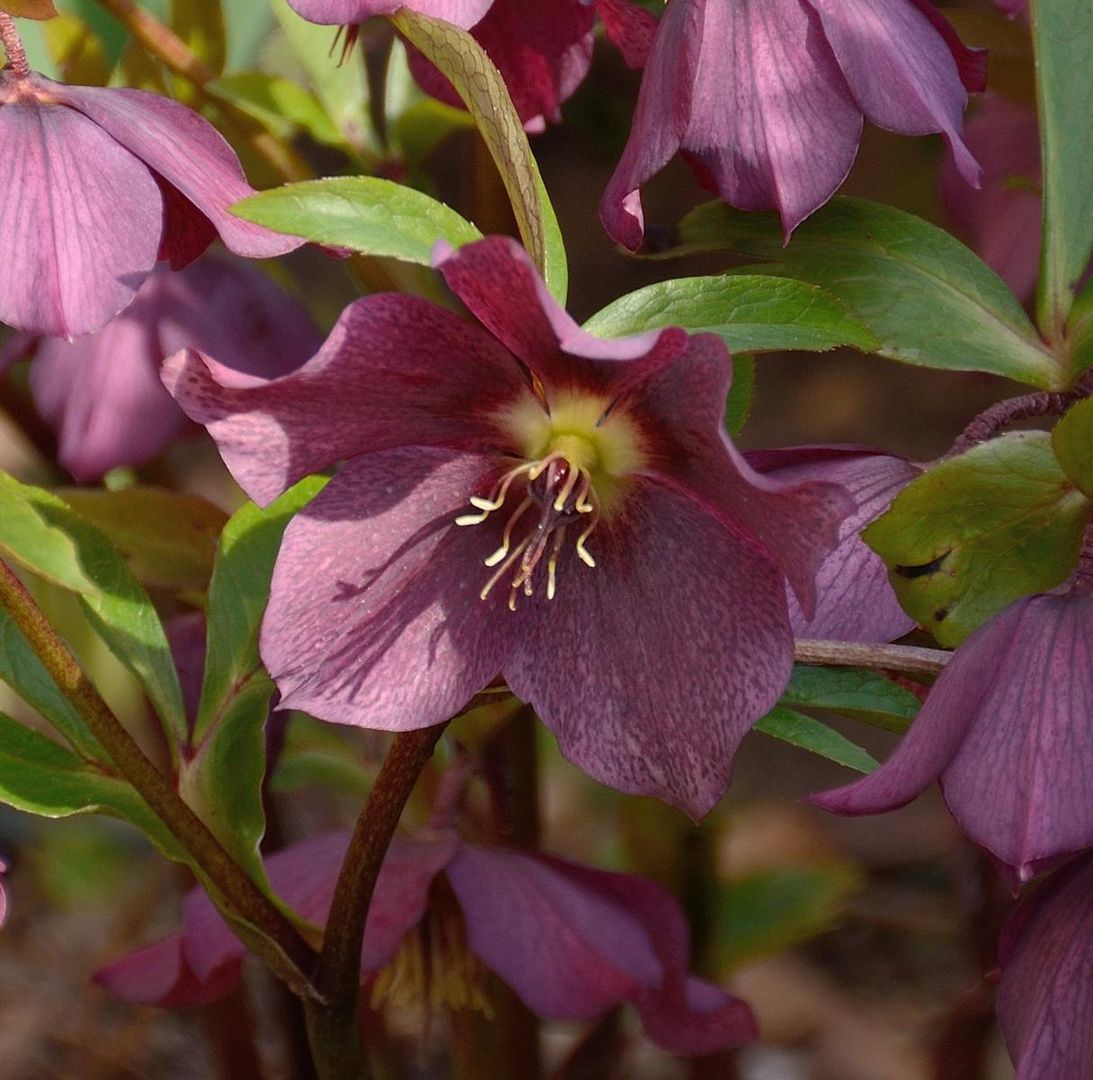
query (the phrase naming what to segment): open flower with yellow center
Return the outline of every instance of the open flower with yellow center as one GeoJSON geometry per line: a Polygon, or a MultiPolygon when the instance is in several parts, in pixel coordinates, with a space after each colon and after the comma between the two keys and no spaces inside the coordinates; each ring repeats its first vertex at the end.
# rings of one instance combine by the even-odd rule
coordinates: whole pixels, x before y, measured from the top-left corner
{"type": "Polygon", "coordinates": [[[814,608],[814,570],[837,541],[840,521],[854,506],[841,487],[816,481],[784,483],[750,469],[725,434],[721,422],[732,366],[721,338],[674,328],[610,342],[585,334],[553,300],[521,248],[508,238],[491,237],[439,257],[439,270],[476,322],[420,298],[380,294],[350,304],[318,354],[292,375],[270,381],[240,374],[195,351],[169,360],[164,379],[189,416],[208,426],[236,479],[257,502],[266,503],[303,476],[340,461],[340,472],[286,530],[261,635],[261,652],[286,705],[331,721],[401,731],[443,722],[500,673],[516,695],[533,704],[571,761],[620,790],[663,797],[698,818],[712,807],[728,786],[733,752],[746,731],[779,698],[792,666],[792,640],[784,587],[788,580],[806,612],[814,608]]]}

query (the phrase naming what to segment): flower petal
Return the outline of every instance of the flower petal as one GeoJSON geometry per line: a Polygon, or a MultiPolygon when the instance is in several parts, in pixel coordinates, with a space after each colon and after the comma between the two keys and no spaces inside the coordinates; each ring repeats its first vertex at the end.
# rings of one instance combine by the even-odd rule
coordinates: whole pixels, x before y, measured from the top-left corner
{"type": "MultiPolygon", "coordinates": [[[[489,12],[474,26],[473,34],[500,72],[521,120],[529,130],[541,130],[545,121],[560,122],[560,104],[574,92],[586,76],[591,61],[595,12],[585,0],[542,0],[530,5],[526,0],[494,0],[489,12]]],[[[408,56],[414,77],[427,93],[457,107],[463,107],[462,99],[444,76],[415,49],[409,49],[408,56]]]]}
{"type": "Polygon", "coordinates": [[[552,296],[523,248],[509,237],[492,236],[454,251],[439,244],[433,260],[452,290],[489,332],[544,380],[564,383],[573,376],[574,368],[566,356],[605,361],[620,361],[644,358],[666,334],[661,330],[611,340],[599,338],[584,332],[552,296]]]}
{"type": "Polygon", "coordinates": [[[619,50],[628,66],[632,68],[644,68],[651,52],[659,20],[652,13],[631,0],[595,0],[595,7],[608,38],[619,50]]]}
{"type": "Polygon", "coordinates": [[[904,134],[944,133],[960,171],[976,187],[981,169],[961,138],[962,115],[968,99],[952,51],[929,17],[916,5],[905,0],[807,0],[821,18],[824,31],[857,102],[864,114],[877,125],[904,134]]]}
{"type": "Polygon", "coordinates": [[[623,245],[635,250],[642,238],[638,190],[680,146],[707,170],[721,197],[734,206],[752,210],[778,209],[787,238],[799,222],[829,198],[850,170],[860,135],[861,117],[813,14],[796,0],[740,0],[731,4],[694,0],[675,0],[663,17],[644,77],[629,140],[600,207],[606,230],[623,245]]]}
{"type": "Polygon", "coordinates": [[[868,642],[888,642],[904,635],[916,624],[903,612],[889,583],[887,570],[882,560],[859,537],[862,529],[887,509],[895,495],[921,471],[907,460],[862,448],[838,447],[803,447],[786,450],[761,451],[745,454],[747,461],[763,475],[787,484],[818,480],[839,484],[854,500],[857,509],[841,523],[838,546],[822,561],[816,576],[817,603],[813,618],[806,619],[792,591],[788,597],[791,623],[796,637],[868,642]]]}
{"type": "Polygon", "coordinates": [[[255,193],[246,181],[235,152],[214,127],[195,112],[160,95],[141,90],[64,85],[39,77],[53,97],[86,115],[177,190],[208,218],[227,247],[238,254],[257,259],[281,255],[302,245],[302,239],[286,237],[232,215],[228,209],[233,203],[255,193]]]}
{"type": "Polygon", "coordinates": [[[289,6],[305,19],[319,24],[340,25],[360,23],[375,15],[389,15],[402,8],[440,19],[465,29],[472,27],[486,14],[494,0],[288,0],[289,6]]]}
{"type": "Polygon", "coordinates": [[[502,672],[515,694],[532,704],[556,737],[565,756],[598,779],[624,792],[659,796],[698,819],[711,809],[728,787],[733,752],[751,725],[774,704],[788,680],[793,655],[782,577],[761,550],[690,500],[638,477],[616,518],[604,521],[588,541],[598,565],[591,570],[568,549],[559,563],[557,597],[536,605],[502,672]]]}
{"type": "MultiPolygon", "coordinates": [[[[1019,879],[1028,880],[1040,864],[1053,857],[1093,846],[1093,776],[1087,766],[1093,746],[1093,595],[1073,592],[1062,595],[1036,596],[1010,606],[963,645],[957,655],[982,634],[995,649],[994,672],[971,725],[941,777],[945,801],[962,830],[1015,870],[1019,879]]],[[[945,707],[951,724],[953,709],[945,707]]]]}
{"type": "Polygon", "coordinates": [[[1093,859],[1086,858],[1050,880],[1019,909],[1014,921],[1021,924],[1008,957],[1004,957],[997,1007],[1000,1028],[1016,1068],[1016,1080],[1081,1080],[1093,1074],[1093,1027],[1087,1022],[1093,1008],[1093,859]]]}
{"type": "Polygon", "coordinates": [[[634,411],[652,448],[653,459],[647,469],[656,479],[700,500],[729,527],[747,534],[762,546],[793,587],[807,618],[812,616],[815,602],[815,578],[824,559],[837,545],[841,521],[854,510],[854,501],[839,485],[817,481],[786,483],[757,473],[734,446],[723,427],[722,404],[727,396],[731,372],[725,343],[711,333],[690,336],[685,354],[663,367],[633,391],[634,411]]]}
{"type": "MultiPolygon", "coordinates": [[[[859,815],[885,812],[899,808],[915,798],[941,775],[977,722],[999,681],[998,672],[1004,669],[1014,655],[1010,614],[1029,603],[1023,599],[973,634],[959,648],[930,691],[919,714],[891,757],[879,768],[861,780],[832,791],[813,796],[809,800],[835,813],[859,815]]],[[[982,764],[997,791],[1002,774],[995,772],[990,756],[982,764]]],[[[988,709],[989,723],[994,725],[996,718],[988,709]]],[[[1008,774],[1001,783],[1009,786],[1012,782],[1008,774]]]]}
{"type": "MultiPolygon", "coordinates": [[[[88,119],[66,107],[25,99],[0,103],[0,192],[0,265],[4,266],[0,295],[0,321],[33,333],[69,337],[93,331],[129,304],[156,260],[162,225],[162,197],[152,176],[140,161],[88,119]]],[[[0,71],[0,92],[9,74],[0,71]]]]}
{"type": "Polygon", "coordinates": [[[447,869],[448,877],[464,912],[469,947],[518,993],[527,1006],[543,1017],[555,1019],[588,1019],[621,1001],[634,998],[646,987],[660,985],[663,970],[644,926],[629,912],[627,904],[606,898],[585,886],[586,876],[611,877],[545,856],[465,845],[447,869]]]}
{"type": "Polygon", "coordinates": [[[478,595],[489,574],[482,561],[497,546],[492,523],[462,529],[453,524],[472,494],[488,489],[501,470],[491,458],[420,446],[370,454],[351,462],[288,526],[271,585],[271,594],[261,633],[261,653],[282,694],[282,706],[302,709],[324,719],[386,730],[405,730],[429,726],[449,718],[498,673],[520,618],[504,610],[504,595],[496,589],[485,602],[478,595]]]}
{"type": "Polygon", "coordinates": [[[227,995],[238,983],[242,965],[242,952],[211,971],[202,980],[191,970],[183,954],[182,936],[176,933],[126,955],[118,960],[99,969],[93,974],[92,980],[118,998],[136,1004],[156,1005],[164,1007],[183,1007],[212,1003],[227,995]]]}
{"type": "Polygon", "coordinates": [[[180,353],[166,363],[162,377],[188,416],[208,427],[233,475],[251,497],[264,505],[300,478],[353,455],[404,445],[445,445],[471,449],[505,444],[487,417],[500,405],[527,391],[524,378],[509,353],[471,323],[423,299],[384,294],[358,300],[347,307],[319,352],[291,376],[270,381],[240,374],[211,358],[194,352],[180,353]]]}

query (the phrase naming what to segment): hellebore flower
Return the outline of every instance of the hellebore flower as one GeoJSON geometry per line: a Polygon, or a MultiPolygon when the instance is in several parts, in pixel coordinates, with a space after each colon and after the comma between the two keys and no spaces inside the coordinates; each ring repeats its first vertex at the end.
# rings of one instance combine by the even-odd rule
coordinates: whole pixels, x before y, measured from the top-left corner
{"type": "Polygon", "coordinates": [[[1093,1075],[1093,1026],[1088,1021],[1093,1012],[1093,858],[1086,857],[1045,881],[1025,900],[1003,929],[1000,953],[1002,973],[997,1002],[998,1023],[1016,1069],[1015,1080],[1084,1080],[1093,1075]]]}
{"type": "Polygon", "coordinates": [[[138,464],[161,452],[182,431],[187,419],[162,385],[158,370],[166,357],[187,346],[207,351],[235,370],[272,377],[290,372],[310,356],[322,341],[320,333],[304,308],[254,267],[209,255],[177,274],[158,266],[144,283],[132,305],[101,329],[70,343],[58,337],[38,340],[29,380],[39,412],[59,433],[59,461],[80,481],[94,480],[116,466],[138,464]]]}
{"type": "Polygon", "coordinates": [[[958,233],[1005,282],[1021,301],[1030,298],[1037,282],[1040,251],[1041,204],[1041,177],[1038,122],[1035,109],[988,93],[965,128],[966,143],[984,167],[980,190],[971,189],[950,160],[943,161],[939,175],[939,188],[944,207],[958,233]]]}
{"type": "Polygon", "coordinates": [[[864,528],[888,509],[894,497],[922,470],[904,459],[859,447],[816,446],[779,450],[750,451],[745,455],[750,465],[765,476],[786,483],[821,480],[841,485],[853,498],[857,509],[841,523],[838,546],[822,561],[816,577],[817,600],[814,615],[807,619],[791,590],[786,590],[794,637],[869,642],[888,642],[905,635],[916,623],[902,610],[890,585],[885,564],[859,537],[864,528]]]}
{"type": "Polygon", "coordinates": [[[1028,880],[1048,861],[1093,845],[1093,774],[1088,767],[1088,747],[1093,744],[1093,592],[1079,584],[1062,593],[1026,597],[1009,606],[962,643],[937,681],[910,730],[889,760],[865,779],[810,800],[838,814],[881,813],[904,806],[938,778],[946,804],[962,831],[1011,869],[1017,880],[1028,880]]]}
{"type": "Polygon", "coordinates": [[[0,321],[30,333],[71,338],[95,330],[128,305],[158,259],[166,258],[179,270],[200,255],[216,235],[236,254],[259,258],[283,254],[303,243],[233,217],[227,207],[252,193],[233,150],[211,124],[181,104],[143,90],[64,85],[32,72],[21,74],[9,67],[0,71],[0,266],[0,321]]]}
{"type": "Polygon", "coordinates": [[[551,297],[521,248],[506,238],[492,236],[442,258],[440,271],[481,327],[421,299],[381,294],[350,304],[320,352],[293,375],[271,381],[240,375],[197,353],[168,360],[164,380],[189,416],[208,427],[238,482],[263,504],[300,478],[341,459],[343,469],[286,530],[260,638],[263,657],[288,706],[328,720],[388,730],[425,727],[448,719],[500,672],[516,695],[533,704],[572,762],[622,791],[659,795],[699,817],[710,809],[728,785],[733,752],[750,726],[774,704],[789,677],[793,648],[783,585],[788,578],[807,612],[814,606],[814,574],[853,504],[841,488],[825,483],[784,484],[753,472],[722,431],[731,363],[721,338],[675,328],[608,342],[584,333],[551,297]]]}
{"type": "Polygon", "coordinates": [[[905,134],[943,133],[964,176],[974,185],[980,170],[959,135],[968,90],[982,90],[984,79],[983,55],[964,48],[940,14],[925,0],[672,0],[661,20],[640,89],[629,140],[601,201],[601,219],[610,236],[628,249],[640,248],[645,230],[639,189],[681,149],[726,202],[746,210],[778,210],[787,239],[798,224],[831,196],[844,179],[855,157],[864,115],[879,126],[905,134]]]}
{"type": "MultiPolygon", "coordinates": [[[[627,0],[493,0],[289,0],[290,6],[309,21],[334,24],[359,23],[371,16],[389,14],[402,7],[445,20],[471,32],[501,73],[522,122],[529,131],[542,131],[546,122],[560,121],[560,105],[576,90],[588,73],[593,47],[593,32],[597,15],[631,67],[643,64],[656,28],[655,16],[627,0]]],[[[412,75],[428,94],[461,109],[464,103],[447,79],[412,46],[408,53],[412,75]]]]}
{"type": "MultiPolygon", "coordinates": [[[[688,975],[689,933],[676,900],[654,883],[631,875],[605,872],[541,854],[472,845],[445,831],[394,841],[384,860],[367,920],[361,958],[362,983],[373,975],[372,1002],[489,1009],[482,981],[482,964],[509,984],[529,1008],[547,1019],[590,1020],[623,1001],[634,1002],[648,1037],[670,1053],[696,1055],[736,1046],[755,1038],[755,1023],[747,1005],[714,985],[688,975]]],[[[202,891],[195,888],[183,901],[183,932],[155,942],[98,971],[94,979],[117,996],[132,1002],[175,1006],[207,1003],[226,995],[237,983],[245,952],[202,891]]],[[[349,834],[335,833],[312,838],[269,858],[266,869],[273,887],[303,918],[324,924],[349,834]]]]}

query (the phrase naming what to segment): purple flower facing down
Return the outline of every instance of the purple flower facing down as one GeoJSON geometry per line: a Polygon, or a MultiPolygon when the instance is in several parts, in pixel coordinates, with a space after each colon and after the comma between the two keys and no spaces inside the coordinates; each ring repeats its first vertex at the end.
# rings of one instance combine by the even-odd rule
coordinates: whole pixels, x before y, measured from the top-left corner
{"type": "Polygon", "coordinates": [[[977,190],[969,186],[951,161],[943,161],[939,176],[940,193],[946,211],[961,236],[1023,301],[1031,297],[1037,280],[1040,252],[1041,200],[1041,178],[1038,123],[1035,108],[988,94],[966,127],[966,142],[983,166],[982,186],[977,190]]]}
{"type": "Polygon", "coordinates": [[[63,85],[35,73],[21,75],[7,67],[0,72],[0,263],[5,268],[0,287],[0,321],[34,334],[73,337],[97,329],[129,304],[159,257],[179,270],[201,254],[217,234],[232,251],[250,257],[268,257],[285,253],[302,243],[233,217],[227,210],[232,203],[253,193],[230,146],[207,121],[180,104],[142,90],[63,85]]]}
{"type": "MultiPolygon", "coordinates": [[[[675,899],[647,879],[600,871],[548,856],[472,845],[445,831],[394,842],[385,859],[368,917],[361,959],[362,983],[373,975],[372,1002],[487,1008],[481,964],[504,979],[530,1008],[547,1019],[590,1020],[620,1002],[633,1002],[650,1039],[671,1053],[705,1054],[753,1040],[756,1026],[747,1006],[720,988],[688,975],[689,933],[675,899]]],[[[226,995],[237,982],[245,952],[199,889],[184,899],[183,932],[151,944],[96,972],[95,980],[120,997],[133,1002],[174,1006],[207,1003],[226,995]]],[[[324,924],[349,835],[337,832],[305,841],[271,857],[266,866],[273,887],[303,918],[324,924]]]]}
{"type": "Polygon", "coordinates": [[[161,452],[182,430],[186,418],[162,385],[158,371],[165,357],[187,346],[207,350],[235,370],[272,377],[290,372],[315,352],[322,338],[306,310],[257,269],[216,256],[208,256],[177,274],[159,266],[144,283],[132,304],[100,330],[71,342],[55,337],[38,341],[29,382],[40,414],[59,432],[59,461],[80,481],[94,480],[118,465],[136,465],[161,452]]]}
{"type": "Polygon", "coordinates": [[[823,560],[816,577],[817,602],[813,615],[807,619],[791,589],[786,591],[794,637],[867,642],[888,642],[905,635],[916,625],[902,610],[889,583],[887,569],[881,559],[859,537],[865,527],[886,511],[894,498],[922,470],[904,459],[859,447],[817,446],[780,450],[753,451],[745,454],[750,465],[766,476],[789,484],[819,480],[839,484],[853,497],[857,509],[841,523],[838,546],[823,560]]]}
{"type": "MultiPolygon", "coordinates": [[[[309,0],[289,0],[290,6],[306,19],[322,23],[360,23],[370,16],[388,14],[402,7],[445,20],[470,31],[501,73],[522,122],[528,130],[541,131],[547,122],[560,121],[560,106],[579,86],[589,70],[593,46],[593,32],[597,15],[629,64],[638,67],[645,61],[657,23],[654,16],[629,0],[491,0],[309,0]]],[[[449,104],[462,108],[462,100],[446,78],[416,50],[408,49],[412,75],[427,93],[449,104]]]]}
{"type": "Polygon", "coordinates": [[[814,575],[852,504],[841,488],[825,483],[783,484],[752,471],[724,434],[721,419],[731,370],[722,340],[672,329],[609,342],[588,336],[556,305],[520,247],[498,236],[465,247],[442,260],[443,277],[479,322],[470,322],[424,300],[391,294],[366,298],[348,307],[321,351],[294,375],[272,381],[243,377],[194,352],[173,358],[164,369],[168,386],[190,416],[209,427],[237,481],[263,504],[301,477],[340,460],[346,463],[331,484],[289,525],[277,564],[261,637],[261,651],[287,705],[333,721],[390,730],[430,726],[452,716],[501,672],[514,693],[534,705],[570,760],[619,790],[662,796],[697,817],[709,810],[728,786],[733,752],[749,726],[778,698],[791,670],[792,643],[784,590],[787,578],[807,611],[814,603],[814,575]]]}
{"type": "Polygon", "coordinates": [[[1032,596],[1015,602],[962,643],[928,695],[926,703],[892,757],[866,779],[811,799],[831,811],[846,814],[881,813],[905,805],[937,779],[949,809],[964,833],[1009,867],[1018,880],[1029,880],[1039,868],[1058,857],[1093,845],[1093,774],[1087,766],[1093,743],[1093,592],[1077,586],[1064,593],[1032,596]]]}
{"type": "Polygon", "coordinates": [[[1087,857],[1046,881],[1026,900],[1004,928],[1001,952],[1002,976],[996,1005],[1000,1027],[1015,1066],[1017,1080],[1086,1080],[1093,1075],[1093,933],[1093,858],[1087,857]]]}
{"type": "Polygon", "coordinates": [[[681,149],[726,202],[747,210],[777,209],[786,235],[833,194],[849,170],[857,150],[864,115],[879,126],[905,134],[943,133],[968,182],[977,183],[978,166],[959,135],[968,90],[982,90],[985,72],[984,55],[965,49],[941,15],[924,0],[672,0],[661,20],[640,91],[628,144],[601,200],[601,218],[610,236],[630,250],[641,246],[644,228],[639,189],[681,149]]]}

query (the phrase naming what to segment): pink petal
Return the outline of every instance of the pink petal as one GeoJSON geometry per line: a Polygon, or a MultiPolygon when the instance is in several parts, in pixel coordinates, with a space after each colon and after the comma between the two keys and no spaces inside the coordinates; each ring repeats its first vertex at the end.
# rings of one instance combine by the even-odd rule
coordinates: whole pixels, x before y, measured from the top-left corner
{"type": "Polygon", "coordinates": [[[620,903],[584,887],[580,867],[543,856],[465,845],[448,868],[448,877],[464,912],[469,947],[520,995],[527,1006],[542,1016],[554,1019],[585,1019],[595,1017],[614,1004],[636,997],[645,986],[658,986],[662,980],[661,964],[642,924],[620,903]]]}
{"type": "Polygon", "coordinates": [[[465,448],[504,445],[505,439],[489,422],[489,414],[527,389],[520,370],[507,351],[469,322],[423,299],[385,294],[359,300],[347,307],[320,351],[294,374],[272,381],[239,374],[213,359],[192,351],[169,359],[162,374],[169,390],[190,417],[208,427],[233,475],[251,497],[264,505],[300,478],[353,455],[401,445],[445,445],[465,448]]]}
{"type": "Polygon", "coordinates": [[[905,134],[944,133],[960,171],[976,187],[981,169],[961,138],[962,115],[968,99],[952,51],[929,17],[916,5],[904,0],[807,0],[820,16],[824,32],[863,114],[879,126],[905,134]]]}
{"type": "Polygon", "coordinates": [[[659,886],[644,879],[622,874],[609,874],[574,865],[570,870],[585,885],[616,901],[641,922],[655,949],[664,973],[657,986],[644,986],[635,1000],[646,1034],[669,1053],[688,1055],[708,1054],[738,1046],[755,1039],[757,1032],[754,1018],[747,1004],[716,986],[688,975],[690,937],[686,922],[677,902],[659,886]]]}
{"type": "Polygon", "coordinates": [[[514,693],[533,704],[545,724],[554,732],[565,756],[599,780],[625,792],[659,796],[698,818],[708,812],[728,788],[733,752],[751,725],[774,704],[786,683],[792,663],[792,646],[782,577],[759,548],[686,497],[666,490],[647,479],[634,479],[632,492],[617,518],[605,520],[588,540],[597,565],[589,569],[569,547],[559,560],[557,597],[531,608],[526,627],[503,671],[514,693]]]}
{"type": "MultiPolygon", "coordinates": [[[[162,225],[162,199],[155,181],[141,162],[88,119],[64,106],[17,98],[0,104],[0,242],[0,263],[4,268],[0,292],[0,321],[33,333],[69,337],[96,329],[129,304],[156,260],[162,225]]],[[[4,71],[0,75],[0,103],[11,75],[4,71]]]]}
{"type": "Polygon", "coordinates": [[[626,64],[634,69],[644,67],[651,52],[658,24],[657,16],[631,0],[595,0],[595,7],[608,38],[620,51],[626,64]]]}
{"type": "Polygon", "coordinates": [[[261,654],[282,692],[282,706],[303,709],[323,719],[387,730],[427,727],[449,718],[498,673],[519,620],[504,609],[506,595],[499,588],[484,602],[478,595],[490,572],[481,561],[498,546],[497,524],[461,528],[453,524],[471,494],[488,491],[502,469],[490,458],[421,446],[370,454],[354,460],[289,524],[272,580],[270,600],[261,632],[261,654]]]}
{"type": "Polygon", "coordinates": [[[796,637],[868,642],[887,642],[907,634],[916,624],[901,609],[888,580],[888,572],[882,560],[860,540],[860,531],[888,508],[894,496],[921,471],[904,459],[864,449],[832,447],[803,447],[787,450],[761,451],[745,454],[749,464],[768,477],[790,485],[815,479],[838,484],[852,496],[857,508],[840,526],[838,546],[823,560],[816,577],[817,603],[813,618],[806,619],[792,591],[788,596],[791,622],[796,637]]]}
{"type": "Polygon", "coordinates": [[[724,431],[721,403],[727,398],[731,368],[723,341],[708,333],[690,336],[686,354],[663,368],[634,391],[635,411],[656,451],[648,470],[660,480],[698,498],[731,529],[739,530],[759,543],[792,585],[807,618],[812,616],[815,602],[815,578],[824,559],[837,545],[842,520],[855,509],[853,500],[841,487],[821,481],[787,482],[761,475],[748,464],[724,431]]]}
{"type": "MultiPolygon", "coordinates": [[[[952,25],[930,0],[911,0],[915,7],[927,17],[933,27],[941,36],[952,54],[964,88],[970,93],[983,93],[987,86],[988,50],[983,48],[970,48],[961,41],[952,25]]],[[[995,0],[999,7],[1004,7],[1008,1],[1010,8],[1014,6],[1011,0],[995,0]]],[[[1028,0],[1017,0],[1018,5],[1024,5],[1028,0]]]]}
{"type": "MultiPolygon", "coordinates": [[[[246,181],[236,154],[215,128],[195,112],[160,95],[140,90],[74,86],[44,81],[55,98],[86,115],[177,190],[210,221],[228,248],[238,254],[259,259],[280,255],[299,247],[304,241],[275,233],[230,214],[228,207],[255,192],[246,181]]],[[[193,257],[192,246],[187,245],[187,257],[193,257]]]]}
{"type": "MultiPolygon", "coordinates": [[[[590,66],[593,43],[594,10],[583,0],[541,0],[531,5],[525,0],[494,0],[489,12],[474,26],[473,35],[500,71],[521,121],[530,130],[541,130],[544,120],[560,122],[560,104],[572,94],[583,80],[590,66]]],[[[463,101],[446,78],[417,51],[410,49],[409,54],[410,66],[416,80],[429,94],[457,107],[462,107],[463,101]]]]}
{"type": "Polygon", "coordinates": [[[243,956],[234,957],[209,972],[203,981],[190,969],[183,955],[181,935],[177,934],[163,938],[97,970],[92,977],[93,981],[120,999],[136,1004],[182,1007],[211,1003],[227,995],[238,983],[243,956]]]}
{"type": "Polygon", "coordinates": [[[1087,857],[1048,881],[1027,901],[1014,920],[1020,924],[1009,956],[1004,958],[997,1005],[1000,1028],[1016,1068],[1016,1080],[1083,1080],[1093,1074],[1093,1026],[1087,1021],[1093,1010],[1093,859],[1087,857]]]}
{"type": "Polygon", "coordinates": [[[834,192],[851,167],[860,134],[861,116],[813,15],[796,0],[741,0],[732,4],[693,0],[674,0],[661,21],[653,53],[644,76],[629,140],[601,204],[601,216],[611,237],[632,250],[640,246],[642,223],[638,190],[681,147],[706,169],[723,200],[745,209],[778,209],[787,235],[834,192]]]}
{"type": "Polygon", "coordinates": [[[472,27],[486,14],[494,0],[288,0],[289,6],[305,19],[315,23],[337,25],[361,23],[371,16],[392,14],[403,8],[446,21],[465,29],[472,27]]]}
{"type": "Polygon", "coordinates": [[[1034,109],[988,94],[965,128],[966,143],[983,166],[982,185],[978,191],[968,185],[950,158],[943,161],[938,174],[942,202],[958,233],[1006,283],[1020,300],[1030,299],[1038,277],[1041,211],[1038,121],[1034,109]]]}
{"type": "MultiPolygon", "coordinates": [[[[448,285],[487,330],[545,381],[566,382],[573,377],[575,367],[567,357],[609,361],[632,360],[645,357],[656,345],[665,332],[655,331],[607,341],[586,333],[554,299],[523,248],[509,237],[492,236],[454,251],[439,244],[433,260],[448,285]]],[[[587,372],[591,365],[583,364],[578,369],[587,372]]]]}

